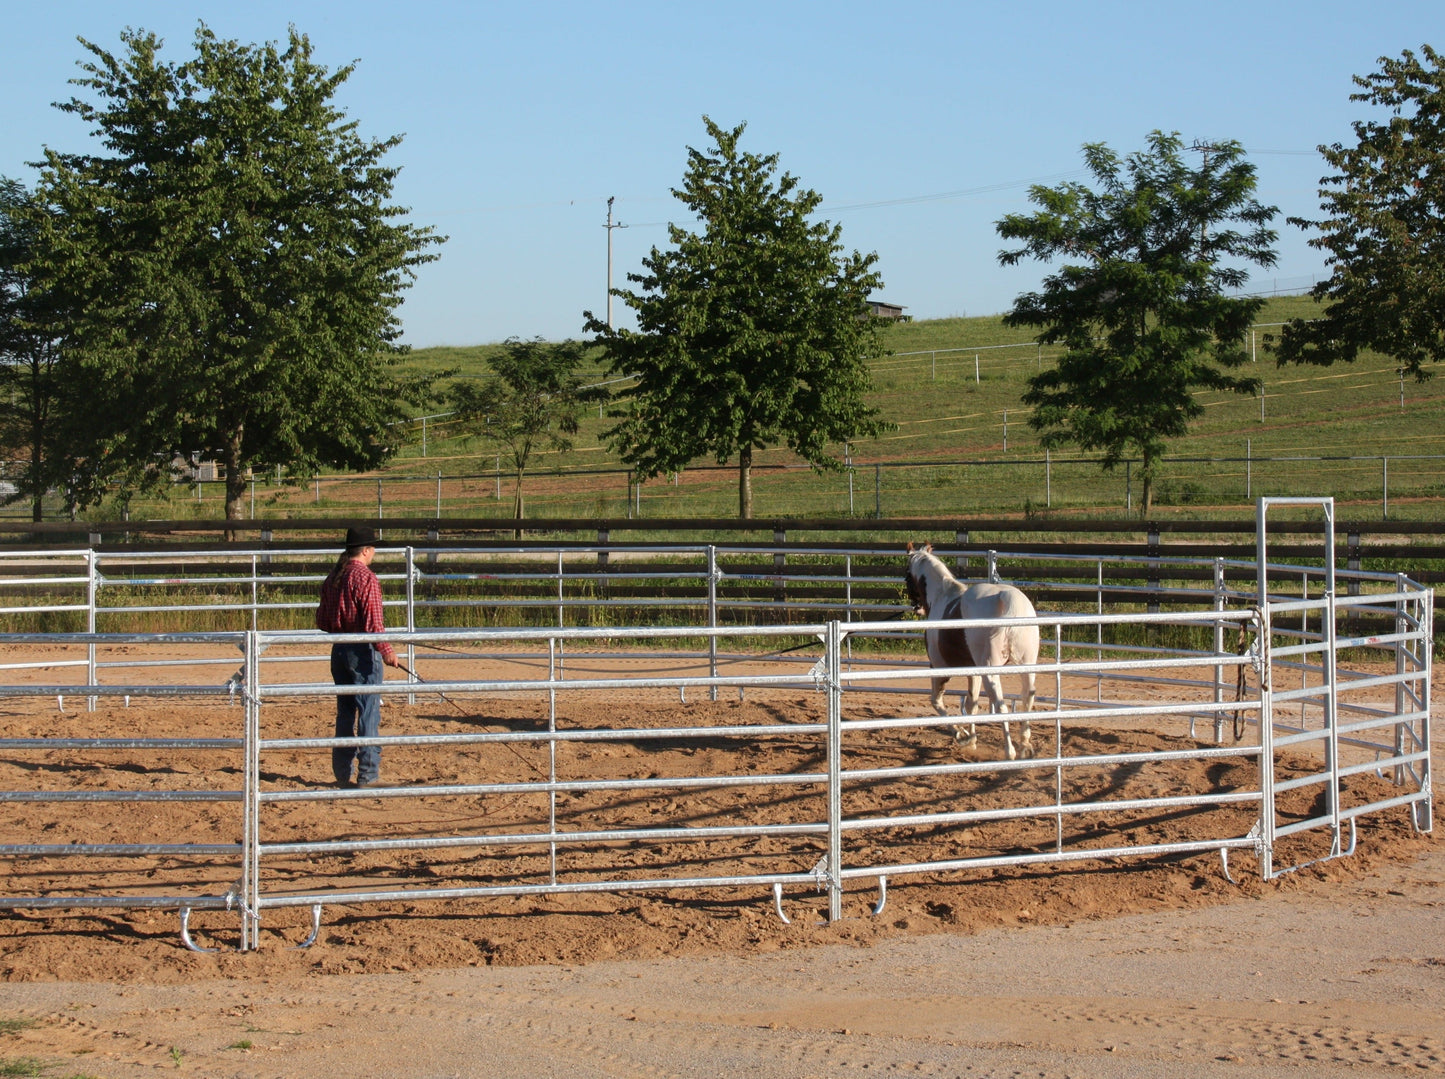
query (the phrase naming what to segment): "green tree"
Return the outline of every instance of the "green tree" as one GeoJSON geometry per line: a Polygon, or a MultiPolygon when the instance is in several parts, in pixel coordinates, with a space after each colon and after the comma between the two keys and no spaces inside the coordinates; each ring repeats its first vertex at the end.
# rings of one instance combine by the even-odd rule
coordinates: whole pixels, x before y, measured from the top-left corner
{"type": "Polygon", "coordinates": [[[1276,352],[1280,361],[1326,365],[1338,360],[1353,361],[1364,348],[1390,355],[1419,380],[1429,378],[1424,363],[1445,360],[1445,61],[1427,44],[1419,57],[1407,49],[1398,59],[1380,57],[1380,70],[1353,80],[1361,89],[1349,98],[1388,110],[1388,119],[1353,122],[1356,145],[1332,144],[1318,149],[1334,173],[1321,179],[1321,221],[1290,218],[1291,223],[1321,232],[1309,244],[1326,252],[1331,276],[1316,285],[1311,294],[1328,305],[1318,320],[1293,320],[1283,328],[1276,352]]]}
{"type": "Polygon", "coordinates": [[[996,226],[1001,236],[1024,245],[999,252],[1000,263],[1011,266],[1028,257],[1063,262],[1044,279],[1042,290],[1018,296],[1004,324],[1044,328],[1038,342],[1065,346],[1057,366],[1034,375],[1022,400],[1033,408],[1029,421],[1047,448],[1071,444],[1101,452],[1106,471],[1134,453],[1142,459],[1144,515],[1152,509],[1152,482],[1169,439],[1181,437],[1203,408],[1194,395],[1201,389],[1255,394],[1260,380],[1228,373],[1247,359],[1244,335],[1264,300],[1224,295],[1248,280],[1240,261],[1272,266],[1276,234],[1267,226],[1277,211],[1254,200],[1255,171],[1236,142],[1208,146],[1198,169],[1185,162],[1179,136],[1155,131],[1146,150],[1121,159],[1103,144],[1086,144],[1083,156],[1099,190],[1077,183],[1030,189],[1030,200],[1041,208],[1031,215],[1007,214],[996,226]]]}
{"type": "Polygon", "coordinates": [[[777,175],[778,156],[741,153],[738,146],[745,124],[728,131],[703,117],[715,147],[703,152],[690,147],[682,187],[672,192],[702,223],[699,233],[669,225],[670,250],[653,249],[643,261],[646,273],[628,275],[639,289],[614,291],[636,314],[638,330],[613,329],[587,313],[587,326],[603,349],[612,374],[636,378],[623,393],[618,423],[603,434],[614,451],[643,478],[678,470],[699,456],[712,455],[720,465],[738,457],[740,516],[752,517],[752,468],[755,451],[782,443],[820,471],[843,467],[830,446],[879,433],[888,427],[863,400],[871,384],[866,362],[882,352],[866,300],[880,284],[873,255],[844,254],[839,225],[808,220],[822,200],[790,174],[777,175]]]}
{"type": "Polygon", "coordinates": [[[405,402],[420,403],[425,387],[396,373],[399,300],[439,237],[402,220],[406,210],[387,204],[398,169],[381,163],[401,139],[364,140],[332,100],[353,67],[330,72],[313,61],[310,41],[292,29],[285,49],[220,40],[202,23],[195,34],[195,56],[182,63],[162,63],[156,36],[127,30],[119,57],[81,39],[92,56],[74,83],[94,93],[98,104],[74,98],[58,107],[90,124],[104,147],[98,154],[45,153],[39,194],[54,213],[36,216],[40,255],[31,269],[74,315],[65,338],[94,404],[88,425],[103,436],[109,455],[154,481],[167,479],[175,458],[212,458],[224,465],[228,519],[241,516],[248,470],[283,466],[299,477],[325,467],[374,467],[394,451],[386,425],[403,417],[405,402]]]}
{"type": "Polygon", "coordinates": [[[577,369],[585,357],[587,346],[572,340],[551,344],[539,338],[528,341],[511,338],[490,362],[495,377],[484,382],[456,381],[449,390],[453,409],[458,413],[463,431],[503,447],[515,476],[514,517],[524,518],[523,481],[532,454],[541,447],[564,453],[572,447],[571,437],[579,431],[579,416],[588,403],[602,399],[606,391],[585,387],[577,369]]]}
{"type": "Polygon", "coordinates": [[[70,412],[65,391],[76,386],[62,375],[63,350],[56,336],[59,319],[46,294],[36,289],[26,267],[34,256],[36,239],[35,216],[44,212],[20,182],[0,176],[0,452],[15,462],[7,477],[16,489],[4,499],[5,504],[29,499],[33,521],[43,520],[43,497],[52,488],[68,489],[77,466],[73,453],[73,434],[67,422],[70,412]]]}

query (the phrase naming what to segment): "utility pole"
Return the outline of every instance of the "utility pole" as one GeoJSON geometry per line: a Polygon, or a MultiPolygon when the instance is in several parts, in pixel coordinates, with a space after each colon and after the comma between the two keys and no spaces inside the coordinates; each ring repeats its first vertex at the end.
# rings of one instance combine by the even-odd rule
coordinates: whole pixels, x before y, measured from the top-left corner
{"type": "MultiPolygon", "coordinates": [[[[1225,147],[1213,142],[1196,140],[1189,148],[1202,154],[1202,170],[1207,174],[1210,154],[1224,151],[1225,147]]],[[[1206,240],[1206,224],[1201,221],[1201,256],[1204,252],[1206,240]]]]}
{"type": "Polygon", "coordinates": [[[610,196],[607,201],[607,221],[604,227],[607,231],[607,324],[610,330],[613,322],[612,309],[612,266],[613,258],[612,233],[614,229],[629,227],[619,222],[614,223],[612,213],[615,196],[610,196]]]}

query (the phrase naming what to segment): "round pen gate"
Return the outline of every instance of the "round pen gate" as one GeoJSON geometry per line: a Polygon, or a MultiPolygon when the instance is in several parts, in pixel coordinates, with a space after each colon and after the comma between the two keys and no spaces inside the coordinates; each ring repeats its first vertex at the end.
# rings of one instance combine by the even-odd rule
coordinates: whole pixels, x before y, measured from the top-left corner
{"type": "MultiPolygon", "coordinates": [[[[328,738],[335,695],[325,660],[332,641],[371,639],[262,627],[222,632],[98,633],[95,555],[64,554],[87,569],[88,605],[56,603],[87,617],[86,633],[6,633],[2,790],[11,822],[3,843],[5,908],[156,907],[179,911],[182,938],[192,948],[191,911],[233,911],[242,950],[258,947],[273,912],[296,907],[310,914],[309,945],[330,908],[385,904],[390,912],[436,901],[503,904],[516,896],[699,889],[758,896],[787,920],[790,894],[823,891],[833,920],[853,901],[883,911],[890,884],[921,875],[967,881],[993,868],[1215,856],[1224,875],[1244,853],[1264,878],[1352,852],[1359,817],[1397,811],[1429,831],[1433,594],[1403,576],[1336,571],[1329,501],[1319,556],[1281,565],[1268,558],[1267,516],[1286,500],[1261,500],[1257,564],[1161,557],[1133,569],[1145,582],[1129,586],[1109,558],[1097,558],[1097,589],[1033,577],[1029,558],[993,551],[941,551],[964,576],[1001,578],[1055,598],[1033,619],[1042,640],[1037,662],[1001,672],[1015,706],[1020,673],[1036,681],[1030,755],[1005,760],[1000,716],[979,715],[976,747],[956,742],[957,694],[941,717],[927,703],[931,678],[991,673],[973,666],[927,670],[921,632],[894,594],[880,601],[852,576],[853,553],[829,553],[849,571],[826,619],[788,595],[790,581],[821,575],[818,562],[757,574],[739,603],[771,620],[728,625],[718,616],[731,581],[725,552],[685,550],[656,599],[692,616],[669,625],[568,625],[564,554],[557,553],[556,596],[515,593],[510,602],[557,611],[557,625],[417,627],[414,610],[446,576],[450,609],[465,611],[484,572],[450,573],[440,552],[407,549],[404,581],[384,575],[391,612],[405,606],[408,627],[389,633],[409,673],[384,685],[381,785],[339,788],[331,779],[331,749],[360,742],[328,738]]],[[[255,619],[278,575],[255,562],[243,615],[255,619]]],[[[220,587],[213,578],[170,576],[169,589],[220,587]]],[[[131,602],[126,611],[183,607],[183,603],[131,602]]],[[[610,560],[609,579],[629,574],[625,560],[610,560]]],[[[989,628],[987,619],[928,624],[989,628]]]]}

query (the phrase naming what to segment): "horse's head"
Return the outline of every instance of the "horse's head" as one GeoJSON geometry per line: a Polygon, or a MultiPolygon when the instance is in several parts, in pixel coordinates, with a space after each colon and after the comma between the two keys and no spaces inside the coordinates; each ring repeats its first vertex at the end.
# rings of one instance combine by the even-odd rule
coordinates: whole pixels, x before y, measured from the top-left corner
{"type": "Polygon", "coordinates": [[[907,549],[907,565],[905,573],[905,587],[909,602],[918,618],[927,618],[929,610],[927,579],[925,569],[931,558],[931,543],[920,550],[915,549],[913,543],[909,542],[907,549]]]}

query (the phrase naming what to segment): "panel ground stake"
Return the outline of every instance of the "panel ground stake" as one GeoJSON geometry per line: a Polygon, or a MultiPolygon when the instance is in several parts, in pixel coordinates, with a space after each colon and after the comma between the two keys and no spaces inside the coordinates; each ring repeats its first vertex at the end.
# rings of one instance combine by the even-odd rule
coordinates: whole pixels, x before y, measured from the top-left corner
{"type": "Polygon", "coordinates": [[[782,885],[779,883],[773,883],[773,891],[776,911],[781,921],[785,924],[791,924],[791,920],[784,913],[782,907],[782,885]]]}
{"type": "Polygon", "coordinates": [[[318,938],[321,924],[322,904],[314,904],[311,909],[311,916],[312,922],[310,934],[304,941],[297,945],[292,946],[292,950],[298,950],[309,948],[318,938]]]}
{"type": "Polygon", "coordinates": [[[192,940],[189,933],[189,920],[192,909],[188,906],[183,906],[179,908],[180,918],[180,932],[183,943],[191,951],[203,953],[220,952],[220,948],[203,948],[196,945],[192,940]]]}
{"type": "Polygon", "coordinates": [[[887,876],[881,876],[878,878],[879,898],[877,903],[872,909],[872,914],[875,916],[881,915],[886,905],[887,899],[887,876]]]}

